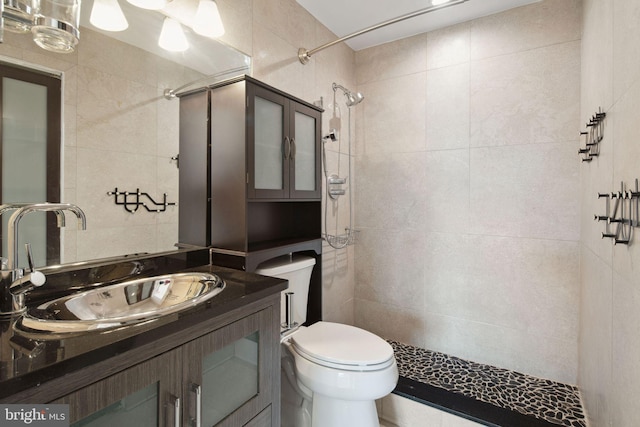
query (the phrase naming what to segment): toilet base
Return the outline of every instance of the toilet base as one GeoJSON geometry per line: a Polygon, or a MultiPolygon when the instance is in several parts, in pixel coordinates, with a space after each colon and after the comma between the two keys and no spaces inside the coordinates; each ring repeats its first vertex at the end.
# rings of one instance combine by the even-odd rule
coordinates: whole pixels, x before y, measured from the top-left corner
{"type": "Polygon", "coordinates": [[[335,399],[318,394],[314,394],[312,404],[312,427],[379,427],[377,409],[374,401],[351,401],[335,399]]]}

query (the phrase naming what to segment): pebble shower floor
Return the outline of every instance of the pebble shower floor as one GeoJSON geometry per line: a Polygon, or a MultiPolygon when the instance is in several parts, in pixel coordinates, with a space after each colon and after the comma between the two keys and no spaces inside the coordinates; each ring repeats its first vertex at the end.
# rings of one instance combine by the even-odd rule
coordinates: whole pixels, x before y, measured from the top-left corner
{"type": "Polygon", "coordinates": [[[542,420],[555,425],[574,427],[587,427],[582,408],[578,389],[574,386],[564,384],[523,374],[513,371],[473,362],[389,340],[394,350],[400,376],[472,398],[480,401],[542,420]]]}

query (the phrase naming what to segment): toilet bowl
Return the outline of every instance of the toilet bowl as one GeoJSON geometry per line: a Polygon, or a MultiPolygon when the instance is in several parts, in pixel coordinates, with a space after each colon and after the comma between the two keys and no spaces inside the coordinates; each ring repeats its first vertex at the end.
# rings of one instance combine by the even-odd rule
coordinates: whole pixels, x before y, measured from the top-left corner
{"type": "MultiPolygon", "coordinates": [[[[348,325],[321,321],[307,327],[301,326],[292,331],[283,331],[281,365],[282,389],[281,393],[282,427],[379,427],[375,400],[386,396],[395,388],[398,378],[398,371],[392,347],[381,338],[367,331],[348,325]]],[[[311,271],[315,263],[313,258],[293,255],[269,261],[258,268],[255,273],[289,280],[289,288],[286,292],[294,292],[293,320],[301,325],[306,319],[306,304],[311,271]],[[299,303],[301,299],[304,303],[302,308],[299,303]]]]}

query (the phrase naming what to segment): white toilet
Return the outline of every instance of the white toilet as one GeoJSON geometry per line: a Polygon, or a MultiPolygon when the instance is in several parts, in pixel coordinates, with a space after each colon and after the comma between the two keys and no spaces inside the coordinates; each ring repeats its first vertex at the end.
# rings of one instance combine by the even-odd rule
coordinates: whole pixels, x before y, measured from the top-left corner
{"type": "MultiPolygon", "coordinates": [[[[397,384],[398,372],[392,348],[386,341],[367,331],[348,325],[320,321],[308,327],[300,327],[283,331],[281,365],[282,373],[282,427],[379,427],[375,400],[390,394],[397,384]]],[[[289,288],[283,292],[281,309],[283,325],[286,317],[285,294],[293,291],[292,316],[294,321],[301,325],[305,321],[311,272],[315,264],[315,258],[295,254],[269,260],[260,265],[255,273],[289,280],[289,288]]]]}

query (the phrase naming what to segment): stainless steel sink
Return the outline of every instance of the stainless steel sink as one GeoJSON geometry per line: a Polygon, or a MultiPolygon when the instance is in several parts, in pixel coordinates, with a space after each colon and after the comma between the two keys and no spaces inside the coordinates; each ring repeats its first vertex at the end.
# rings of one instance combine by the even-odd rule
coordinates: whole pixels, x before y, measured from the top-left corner
{"type": "Polygon", "coordinates": [[[100,330],[128,325],[162,317],[194,306],[208,300],[221,292],[225,286],[225,282],[216,275],[205,273],[180,273],[137,279],[101,287],[59,298],[27,310],[20,322],[22,328],[40,331],[49,331],[58,333],[100,330]]]}

